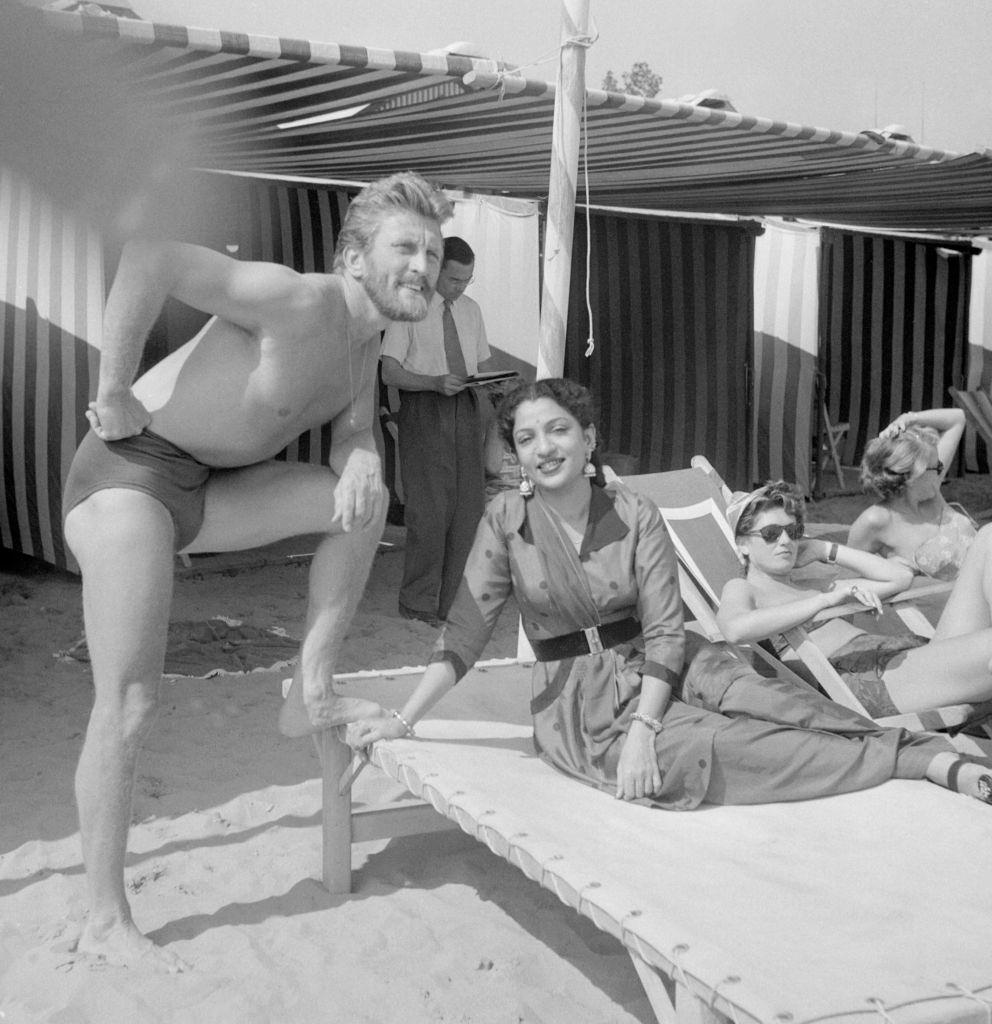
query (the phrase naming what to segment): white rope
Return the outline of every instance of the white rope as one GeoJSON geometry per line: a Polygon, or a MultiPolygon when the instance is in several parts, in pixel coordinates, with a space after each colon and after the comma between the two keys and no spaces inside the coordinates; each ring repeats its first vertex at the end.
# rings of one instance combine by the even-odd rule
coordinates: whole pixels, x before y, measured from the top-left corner
{"type": "Polygon", "coordinates": [[[965,997],[982,1006],[986,1013],[988,1024],[992,1024],[992,1002],[967,989],[963,986],[955,982],[948,982],[947,987],[958,992],[965,997]]]}
{"type": "MultiPolygon", "coordinates": [[[[710,1010],[715,1008],[715,1001],[719,993],[720,988],[725,984],[739,984],[741,980],[739,976],[735,975],[729,975],[723,979],[713,988],[709,1004],[710,1010]]],[[[727,1003],[730,1007],[731,1014],[734,1024],[741,1024],[735,1004],[728,999],[727,1003]]]]}
{"type": "Polygon", "coordinates": [[[566,38],[560,44],[560,49],[564,49],[567,46],[574,46],[587,49],[594,45],[598,38],[598,33],[595,35],[578,35],[566,38]]]}
{"type": "Polygon", "coordinates": [[[593,328],[593,314],[591,302],[591,223],[589,177],[588,164],[588,126],[587,122],[588,106],[585,92],[583,98],[583,159],[585,190],[586,250],[585,293],[589,332],[586,349],[584,354],[585,358],[589,358],[595,349],[595,342],[593,328]]]}
{"type": "Polygon", "coordinates": [[[884,1001],[877,997],[870,997],[866,1001],[873,1006],[877,1014],[888,1024],[896,1024],[887,1012],[884,1001]]]}
{"type": "Polygon", "coordinates": [[[689,951],[689,945],[684,943],[674,946],[670,954],[673,967],[673,976],[674,980],[683,986],[688,994],[693,995],[689,979],[684,970],[681,964],[681,959],[683,955],[689,951]]]}

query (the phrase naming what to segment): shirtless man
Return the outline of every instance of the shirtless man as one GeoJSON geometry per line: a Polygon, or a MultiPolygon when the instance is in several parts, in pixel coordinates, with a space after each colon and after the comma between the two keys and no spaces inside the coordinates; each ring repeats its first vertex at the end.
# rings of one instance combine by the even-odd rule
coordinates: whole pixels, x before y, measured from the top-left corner
{"type": "Polygon", "coordinates": [[[76,792],[91,907],[78,949],[120,964],[152,956],[173,971],[185,966],[172,952],[156,946],[135,927],[125,895],[123,873],[137,756],[153,718],[163,671],[175,552],[238,550],[298,534],[324,533],[312,562],[304,638],[290,694],[281,711],[280,726],[288,735],[301,735],[369,714],[369,702],[338,697],[332,687],[334,662],[367,579],[385,517],[381,471],[372,431],[379,333],[389,320],[419,320],[426,315],[444,252],[439,224],[451,214],[447,200],[416,175],[403,173],[370,185],[352,203],[338,239],[333,274],[302,274],[277,264],[240,262],[204,248],[173,243],[130,243],[125,250],[107,302],[97,395],[87,414],[92,428],[79,448],[66,487],[65,536],[82,570],[84,618],[96,695],[76,776],[76,792]],[[168,294],[214,316],[199,334],[132,383],[146,337],[168,294]],[[329,468],[273,460],[274,455],[305,430],[330,421],[333,429],[329,468]]]}

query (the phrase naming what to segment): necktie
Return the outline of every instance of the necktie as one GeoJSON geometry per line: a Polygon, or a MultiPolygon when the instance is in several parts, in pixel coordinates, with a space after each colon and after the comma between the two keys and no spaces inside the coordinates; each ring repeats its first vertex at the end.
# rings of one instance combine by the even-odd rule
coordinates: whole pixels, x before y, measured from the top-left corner
{"type": "Polygon", "coordinates": [[[463,378],[467,377],[467,368],[460,344],[458,332],[454,320],[450,302],[446,299],[443,304],[442,321],[444,347],[449,373],[463,378]]]}

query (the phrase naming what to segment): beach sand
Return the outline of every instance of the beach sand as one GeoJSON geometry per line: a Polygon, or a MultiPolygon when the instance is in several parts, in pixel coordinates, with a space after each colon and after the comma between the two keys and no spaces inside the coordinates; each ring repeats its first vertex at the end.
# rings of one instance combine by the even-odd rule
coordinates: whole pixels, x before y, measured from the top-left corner
{"type": "MultiPolygon", "coordinates": [[[[82,634],[79,579],[69,574],[7,556],[0,578],[0,1023],[101,1024],[318,1024],[420,1024],[647,1024],[655,1019],[621,944],[460,831],[355,845],[352,896],[331,896],[320,886],[320,767],[311,741],[282,739],[274,727],[286,667],[194,678],[169,676],[162,683],[160,715],[142,753],[137,779],[126,878],[136,924],[192,966],[179,976],[144,967],[112,967],[77,956],[71,950],[84,913],[85,895],[72,783],[92,698],[88,664],[64,653],[75,649],[82,634]]],[[[219,617],[298,636],[312,537],[257,551],[200,558],[178,569],[172,620],[186,628],[219,617]]],[[[393,670],[425,663],[435,631],[396,614],[404,530],[389,526],[343,654],[340,671],[393,670]]],[[[495,689],[477,669],[434,711],[434,716],[527,722],[527,681],[495,689]]],[[[387,672],[373,679],[346,680],[342,690],[396,707],[419,677],[387,672]]],[[[848,523],[866,503],[859,495],[819,501],[810,517],[825,522],[848,523]]],[[[508,607],[483,658],[510,658],[516,654],[516,611],[508,607]]],[[[391,785],[370,769],[355,784],[357,801],[388,795],[391,785]]],[[[976,511],[992,505],[989,477],[967,479],[966,505],[976,511]]],[[[288,655],[275,645],[266,664],[288,655]]]]}

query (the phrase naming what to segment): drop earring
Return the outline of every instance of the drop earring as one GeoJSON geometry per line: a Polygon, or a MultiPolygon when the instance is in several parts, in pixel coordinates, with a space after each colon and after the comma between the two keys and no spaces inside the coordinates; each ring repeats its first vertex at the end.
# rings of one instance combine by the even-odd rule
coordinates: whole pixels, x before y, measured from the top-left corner
{"type": "Polygon", "coordinates": [[[521,472],[521,479],[518,487],[520,495],[525,499],[531,497],[534,492],[533,482],[525,475],[521,472]]]}
{"type": "Polygon", "coordinates": [[[586,452],[586,462],[582,472],[585,478],[592,478],[596,476],[596,468],[591,461],[592,449],[586,452]]]}

